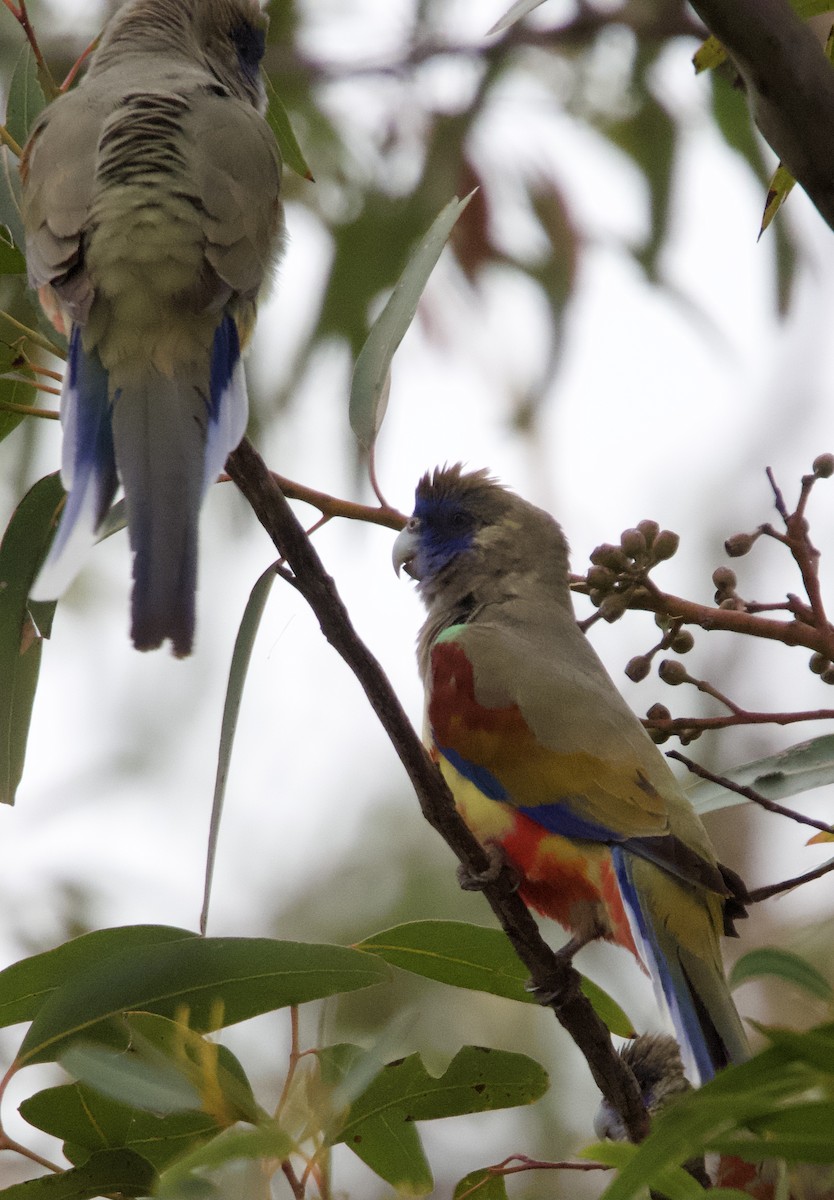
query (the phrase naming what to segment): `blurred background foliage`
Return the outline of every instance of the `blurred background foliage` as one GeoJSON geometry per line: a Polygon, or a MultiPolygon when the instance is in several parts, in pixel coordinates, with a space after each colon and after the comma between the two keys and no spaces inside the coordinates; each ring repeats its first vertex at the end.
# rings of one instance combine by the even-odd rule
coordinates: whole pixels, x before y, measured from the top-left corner
{"type": "MultiPolygon", "coordinates": [[[[715,228],[715,259],[690,264],[691,287],[683,286],[675,256],[690,217],[685,189],[694,137],[709,128],[697,179],[714,196],[743,192],[746,238],[754,242],[774,161],[751,127],[745,99],[728,68],[702,78],[697,111],[668,80],[684,73],[704,33],[683,0],[549,0],[525,22],[494,38],[484,34],[504,6],[463,0],[273,0],[266,70],[289,115],[315,183],[287,171],[285,193],[292,251],[261,321],[251,362],[252,437],[275,470],[336,493],[367,497],[364,466],[345,419],[350,368],[369,326],[417,240],[451,196],[479,190],[452,234],[451,254],[418,315],[419,353],[402,350],[402,369],[415,393],[483,384],[487,398],[430,419],[464,428],[459,438],[430,437],[419,416],[391,417],[386,451],[392,501],[407,509],[417,470],[452,452],[514,472],[519,490],[542,503],[568,497],[570,459],[577,457],[575,492],[604,504],[608,525],[587,536],[615,540],[621,527],[664,512],[635,511],[624,480],[646,481],[646,467],[597,461],[613,481],[607,492],[564,423],[552,434],[566,384],[597,360],[607,363],[610,405],[591,418],[604,435],[624,394],[650,390],[647,379],[623,377],[614,328],[582,311],[601,255],[618,262],[609,286],[624,307],[646,305],[688,328],[709,364],[733,356],[733,328],[701,296],[721,289],[719,266],[743,273],[715,228]],[[499,338],[508,346],[506,369],[498,371],[484,344],[499,338]],[[460,358],[477,363],[474,375],[461,375],[460,358]]],[[[217,488],[204,527],[202,638],[193,663],[130,654],[124,632],[127,550],[109,543],[59,607],[54,646],[48,647],[19,809],[2,813],[10,863],[0,879],[3,962],[97,926],[147,919],[195,925],[225,671],[243,601],[269,554],[239,498],[217,488]]],[[[488,922],[484,903],[457,890],[451,857],[423,825],[392,754],[295,599],[282,594],[252,665],[218,870],[213,930],[348,943],[408,918],[438,916],[488,922]]],[[[387,996],[364,992],[303,1019],[304,1036],[372,1038],[390,1014],[409,1011],[402,1052],[416,1048],[438,1069],[464,1041],[522,1050],[545,1062],[554,1086],[532,1110],[431,1126],[425,1136],[440,1196],[467,1170],[517,1151],[556,1159],[589,1139],[595,1095],[582,1062],[546,1013],[401,977],[387,996]]],[[[691,555],[675,586],[708,595],[719,542],[738,527],[768,519],[770,499],[758,476],[773,447],[798,434],[819,393],[793,370],[802,352],[801,337],[789,346],[775,384],[763,341],[752,351],[759,416],[739,431],[728,399],[727,421],[708,435],[725,454],[688,459],[686,426],[672,407],[635,438],[654,438],[661,509],[676,472],[704,485],[674,510],[691,555]]],[[[366,637],[398,680],[417,721],[420,707],[409,645],[419,617],[389,577],[390,534],[331,524],[318,543],[366,637]]],[[[825,269],[820,223],[806,205],[797,220],[779,217],[760,247],[749,302],[763,331],[788,326],[799,310],[797,282],[825,269]]],[[[750,707],[823,707],[829,692],[778,646],[751,677],[746,644],[726,636],[702,650],[701,672],[728,691],[747,684],[750,707]]],[[[33,479],[58,466],[58,434],[43,421],[0,415],[0,514],[4,522],[33,479]]],[[[30,15],[56,79],[64,76],[116,4],[30,0],[30,15]]],[[[830,974],[830,914],[817,891],[804,907],[756,912],[744,941],[791,944],[830,974]]],[[[723,856],[762,883],[793,873],[773,858],[758,812],[716,813],[709,826],[723,856]]],[[[640,1029],[658,1024],[654,1000],[636,968],[606,948],[589,947],[581,967],[619,998],[640,1029]]],[[[229,1044],[278,1091],[288,1045],[283,1018],[265,1018],[229,1034],[229,1044]]],[[[745,1012],[804,1025],[830,1017],[821,1001],[776,984],[765,995],[749,984],[740,995],[745,1012]]],[[[767,730],[699,742],[699,757],[737,763],[804,736],[767,730]]],[[[597,642],[614,669],[655,641],[650,618],[632,616],[597,642]]],[[[22,275],[0,277],[0,307],[28,327],[40,321],[22,275]]],[[[24,39],[8,11],[0,8],[0,94],[6,89],[24,39]]],[[[548,1196],[598,1194],[595,1179],[547,1177],[548,1196]]],[[[336,1173],[354,1195],[386,1195],[347,1160],[336,1173]]],[[[660,316],[638,354],[648,376],[668,325],[660,316]]],[[[48,405],[24,383],[0,382],[0,399],[48,405]]],[[[633,702],[642,710],[667,695],[654,678],[633,702]]],[[[19,334],[0,317],[2,367],[19,334]]],[[[518,1179],[514,1196],[541,1195],[541,1182],[518,1179]]],[[[810,303],[822,323],[831,297],[821,294],[810,303]]],[[[800,444],[802,468],[825,446],[800,444]]],[[[785,564],[768,557],[783,593],[785,564]]],[[[3,1162],[0,1185],[12,1183],[16,1167],[3,1162]]],[[[696,424],[705,394],[684,415],[696,424]]],[[[693,692],[684,711],[705,711],[693,692]]],[[[692,363],[677,364],[682,390],[692,363]]],[[[584,569],[582,532],[574,569],[584,569]]],[[[751,566],[754,585],[771,578],[751,566]]]]}

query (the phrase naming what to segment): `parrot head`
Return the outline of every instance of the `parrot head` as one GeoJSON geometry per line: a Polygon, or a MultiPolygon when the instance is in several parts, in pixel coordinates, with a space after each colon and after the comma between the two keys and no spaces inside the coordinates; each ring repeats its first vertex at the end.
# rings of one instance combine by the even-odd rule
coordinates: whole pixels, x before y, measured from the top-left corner
{"type": "Polygon", "coordinates": [[[258,0],[144,0],[128,0],[107,27],[91,65],[91,74],[107,69],[128,50],[147,52],[157,43],[161,52],[168,56],[177,51],[190,62],[199,60],[229,94],[250,104],[263,114],[266,108],[266,95],[260,72],[260,66],[265,49],[268,18],[258,0]]]}
{"type": "Polygon", "coordinates": [[[533,580],[547,586],[553,594],[569,600],[567,577],[567,544],[560,527],[550,515],[520,498],[484,471],[465,472],[459,464],[427,472],[417,485],[413,515],[394,543],[393,560],[396,571],[402,568],[417,582],[419,592],[429,610],[439,605],[470,608],[507,599],[520,593],[533,580]]]}

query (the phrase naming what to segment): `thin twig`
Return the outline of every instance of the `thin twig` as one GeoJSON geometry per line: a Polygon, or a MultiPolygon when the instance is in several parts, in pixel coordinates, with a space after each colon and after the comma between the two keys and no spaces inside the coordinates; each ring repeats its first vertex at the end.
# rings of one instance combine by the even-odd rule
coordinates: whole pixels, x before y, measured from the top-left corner
{"type": "MultiPolygon", "coordinates": [[[[397,531],[401,530],[407,522],[407,517],[394,508],[365,505],[335,497],[327,493],[314,489],[272,471],[271,476],[283,494],[287,499],[298,500],[317,508],[323,516],[336,517],[377,525],[397,531]]],[[[229,482],[231,477],[227,474],[219,477],[220,482],[229,482]]]]}
{"type": "Polygon", "coordinates": [[[19,404],[9,401],[2,400],[0,403],[0,411],[7,411],[43,419],[56,420],[60,420],[60,414],[55,410],[45,409],[19,404]]]}
{"type": "Polygon", "coordinates": [[[751,891],[744,897],[744,904],[757,903],[786,892],[805,883],[813,881],[830,873],[834,870],[834,860],[808,872],[777,884],[767,885],[751,891]]]}
{"type": "Polygon", "coordinates": [[[747,799],[768,811],[826,833],[832,833],[831,825],[799,813],[765,797],[754,789],[737,783],[726,777],[710,771],[676,750],[672,750],[665,755],[684,764],[690,772],[706,780],[717,784],[747,799]]]}
{"type": "Polygon", "coordinates": [[[671,718],[644,718],[643,723],[646,728],[662,732],[675,733],[692,730],[708,731],[747,725],[773,724],[784,726],[807,721],[834,720],[834,709],[820,709],[807,711],[787,712],[754,712],[742,711],[728,715],[709,717],[671,718]]]}
{"type": "Polygon", "coordinates": [[[305,1192],[305,1188],[297,1176],[292,1165],[289,1160],[284,1160],[281,1165],[281,1169],[285,1177],[296,1200],[304,1200],[305,1192]]]}

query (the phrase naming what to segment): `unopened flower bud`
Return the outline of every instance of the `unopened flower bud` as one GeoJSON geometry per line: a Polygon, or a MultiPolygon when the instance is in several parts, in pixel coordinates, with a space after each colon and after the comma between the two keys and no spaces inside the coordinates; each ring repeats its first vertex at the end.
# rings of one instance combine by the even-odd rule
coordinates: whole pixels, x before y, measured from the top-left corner
{"type": "Polygon", "coordinates": [[[834,665],[829,665],[820,675],[820,679],[827,684],[834,684],[834,665]]]}
{"type": "Polygon", "coordinates": [[[813,464],[813,471],[816,476],[821,479],[826,479],[830,477],[834,474],[834,454],[828,453],[823,453],[815,458],[813,464]]]}
{"type": "Polygon", "coordinates": [[[589,568],[587,575],[587,582],[590,588],[597,589],[604,591],[611,587],[616,578],[615,574],[607,568],[602,566],[594,565],[589,568]]]}
{"type": "Polygon", "coordinates": [[[689,678],[688,673],[682,663],[675,660],[665,659],[659,664],[658,671],[658,675],[663,682],[671,686],[677,686],[688,681],[689,678]]]}
{"type": "Polygon", "coordinates": [[[620,618],[625,612],[627,608],[627,602],[621,594],[613,593],[608,593],[599,605],[599,612],[603,619],[608,623],[612,623],[620,618]]]}
{"type": "Polygon", "coordinates": [[[725,551],[729,557],[740,557],[746,555],[751,549],[755,543],[759,535],[756,533],[738,533],[726,539],[724,545],[725,551]]]}
{"type": "Polygon", "coordinates": [[[608,543],[604,543],[594,549],[590,556],[592,564],[606,567],[615,572],[622,572],[628,568],[628,561],[621,548],[608,543]]]}
{"type": "Polygon", "coordinates": [[[660,530],[659,524],[655,521],[646,519],[639,522],[636,528],[644,536],[647,545],[651,546],[658,534],[660,530]]]}
{"type": "Polygon", "coordinates": [[[639,529],[633,528],[625,530],[621,536],[621,546],[624,552],[632,559],[637,560],[645,555],[647,547],[646,538],[639,529]]]}
{"type": "Polygon", "coordinates": [[[678,654],[686,654],[694,647],[694,637],[690,631],[684,629],[677,632],[671,642],[671,649],[678,654]]]}
{"type": "Polygon", "coordinates": [[[816,651],[811,657],[809,661],[809,668],[811,672],[821,676],[826,669],[831,665],[829,659],[824,655],[816,651]]]}
{"type": "Polygon", "coordinates": [[[679,737],[682,745],[687,746],[692,742],[701,737],[702,730],[695,728],[690,728],[680,732],[679,737]]]}
{"type": "Polygon", "coordinates": [[[654,560],[658,562],[667,560],[674,556],[678,549],[680,540],[679,535],[669,530],[662,530],[656,537],[652,546],[652,552],[654,560]]]}
{"type": "Polygon", "coordinates": [[[721,609],[729,611],[745,611],[746,607],[744,600],[737,596],[732,596],[722,599],[718,605],[721,609]]]}
{"type": "Polygon", "coordinates": [[[722,566],[715,569],[712,576],[712,581],[715,587],[723,591],[734,590],[737,585],[737,578],[735,572],[727,566],[722,566]]]}
{"type": "Polygon", "coordinates": [[[639,655],[630,659],[625,668],[625,673],[628,678],[634,682],[639,682],[646,678],[650,671],[651,667],[651,658],[647,655],[639,655]]]}
{"type": "Polygon", "coordinates": [[[651,721],[671,720],[671,713],[667,706],[660,703],[655,703],[647,710],[646,717],[651,721]]]}
{"type": "Polygon", "coordinates": [[[657,745],[661,745],[667,742],[670,738],[671,734],[667,731],[654,728],[649,728],[647,731],[652,741],[657,745]]]}

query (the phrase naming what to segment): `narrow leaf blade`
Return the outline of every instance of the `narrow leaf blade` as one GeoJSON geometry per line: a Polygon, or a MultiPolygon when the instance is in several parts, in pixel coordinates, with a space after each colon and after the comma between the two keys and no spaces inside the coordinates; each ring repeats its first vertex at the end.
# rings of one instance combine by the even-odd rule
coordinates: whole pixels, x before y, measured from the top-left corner
{"type": "Polygon", "coordinates": [[[352,378],[349,413],[351,426],[357,439],[364,448],[370,450],[376,439],[383,418],[391,362],[394,354],[415,315],[420,297],[453,227],[473,196],[471,192],[463,201],[455,198],[441,211],[411,257],[386,304],[373,326],[357,358],[352,378]]]}

